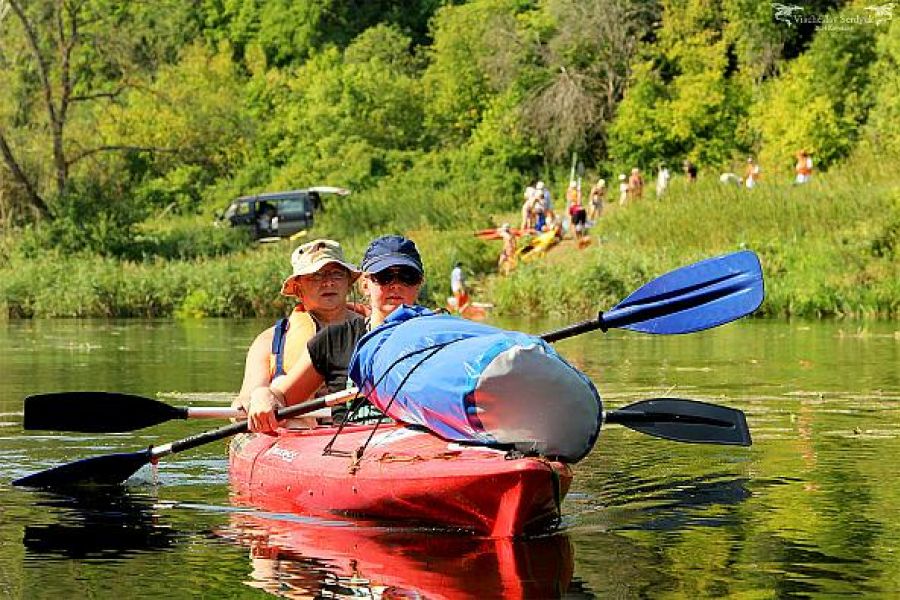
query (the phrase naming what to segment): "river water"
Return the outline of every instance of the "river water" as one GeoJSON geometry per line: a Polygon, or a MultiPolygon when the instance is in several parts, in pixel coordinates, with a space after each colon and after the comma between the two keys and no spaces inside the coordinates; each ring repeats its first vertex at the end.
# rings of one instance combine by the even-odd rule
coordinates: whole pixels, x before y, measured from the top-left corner
{"type": "MultiPolygon", "coordinates": [[[[231,505],[223,442],[164,459],[155,473],[145,468],[123,492],[93,492],[72,496],[12,488],[11,479],[72,460],[171,441],[219,425],[207,422],[173,422],[129,434],[65,434],[22,430],[22,399],[29,393],[71,390],[113,390],[160,398],[175,404],[226,405],[240,382],[244,349],[265,323],[252,321],[51,321],[0,321],[0,598],[262,598],[273,594],[286,597],[455,598],[698,598],[900,597],[900,327],[895,323],[746,321],[687,336],[651,336],[626,332],[592,333],[558,343],[559,350],[594,379],[609,409],[656,396],[693,398],[745,410],[755,443],[749,448],[675,443],[614,426],[606,426],[592,454],[578,465],[559,531],[527,541],[484,540],[457,533],[264,513],[231,505]]],[[[500,324],[538,333],[563,324],[549,321],[507,321],[500,324]]]]}

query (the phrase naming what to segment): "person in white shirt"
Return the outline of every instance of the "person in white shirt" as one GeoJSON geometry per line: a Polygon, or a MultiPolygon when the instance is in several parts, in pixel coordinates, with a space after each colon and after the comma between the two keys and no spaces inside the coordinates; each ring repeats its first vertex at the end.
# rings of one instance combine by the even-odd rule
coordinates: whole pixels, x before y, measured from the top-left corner
{"type": "Polygon", "coordinates": [[[660,165],[659,168],[656,183],[656,195],[658,200],[665,192],[670,179],[670,173],[665,165],[660,165]]]}
{"type": "Polygon", "coordinates": [[[463,266],[461,262],[456,262],[454,267],[451,272],[450,280],[451,290],[455,303],[455,308],[457,312],[463,312],[469,303],[469,298],[465,284],[465,276],[463,270],[463,266]]]}
{"type": "Polygon", "coordinates": [[[619,205],[624,205],[628,198],[629,187],[627,179],[625,173],[619,175],[619,190],[620,194],[619,199],[619,205]]]}

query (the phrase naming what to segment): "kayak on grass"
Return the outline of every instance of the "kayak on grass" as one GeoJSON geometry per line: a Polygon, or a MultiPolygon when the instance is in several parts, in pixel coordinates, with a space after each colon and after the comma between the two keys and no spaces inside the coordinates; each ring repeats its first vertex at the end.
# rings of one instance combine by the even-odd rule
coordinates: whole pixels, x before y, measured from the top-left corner
{"type": "Polygon", "coordinates": [[[275,594],[309,598],[330,596],[337,581],[348,592],[346,597],[385,598],[427,598],[435,600],[465,598],[554,598],[564,594],[571,584],[574,570],[574,553],[571,541],[564,533],[523,540],[477,537],[411,529],[384,528],[337,521],[324,522],[308,519],[306,523],[282,518],[238,513],[233,515],[227,527],[216,532],[222,537],[250,547],[251,579],[246,584],[275,594]]]}
{"type": "Polygon", "coordinates": [[[325,427],[303,430],[278,430],[278,435],[242,434],[233,438],[229,452],[230,477],[238,501],[268,510],[314,515],[334,514],[461,529],[492,537],[513,537],[549,529],[558,522],[561,504],[574,476],[567,464],[542,458],[526,457],[495,449],[449,442],[427,432],[399,425],[379,426],[358,459],[356,454],[373,432],[374,425],[351,425],[335,437],[335,428],[325,427]],[[335,444],[325,451],[332,438],[335,444]]]}
{"type": "Polygon", "coordinates": [[[525,244],[517,250],[517,257],[525,262],[541,256],[548,251],[560,241],[560,231],[557,227],[538,234],[533,237],[525,244]]]}

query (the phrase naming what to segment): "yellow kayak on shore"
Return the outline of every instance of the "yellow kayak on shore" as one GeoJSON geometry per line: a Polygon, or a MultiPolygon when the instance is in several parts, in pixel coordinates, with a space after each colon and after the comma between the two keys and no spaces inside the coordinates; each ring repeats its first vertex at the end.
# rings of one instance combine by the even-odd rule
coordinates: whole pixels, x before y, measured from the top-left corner
{"type": "Polygon", "coordinates": [[[527,243],[517,250],[517,257],[521,260],[528,261],[541,256],[559,242],[558,230],[554,228],[539,234],[530,239],[527,243]]]}

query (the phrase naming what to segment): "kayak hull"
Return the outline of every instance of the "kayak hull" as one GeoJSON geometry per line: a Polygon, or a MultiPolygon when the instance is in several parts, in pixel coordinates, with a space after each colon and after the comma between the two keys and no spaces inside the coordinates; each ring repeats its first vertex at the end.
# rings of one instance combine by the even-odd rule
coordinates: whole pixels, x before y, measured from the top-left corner
{"type": "Polygon", "coordinates": [[[337,514],[469,530],[492,537],[513,537],[548,529],[559,519],[559,504],[571,485],[572,471],[566,464],[535,458],[507,458],[506,452],[448,442],[428,433],[399,426],[379,427],[359,460],[355,453],[373,432],[373,426],[347,427],[334,441],[331,454],[322,453],[333,437],[334,429],[280,430],[277,436],[246,434],[234,438],[230,450],[230,476],[238,501],[271,510],[310,514],[337,514]]]}

